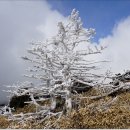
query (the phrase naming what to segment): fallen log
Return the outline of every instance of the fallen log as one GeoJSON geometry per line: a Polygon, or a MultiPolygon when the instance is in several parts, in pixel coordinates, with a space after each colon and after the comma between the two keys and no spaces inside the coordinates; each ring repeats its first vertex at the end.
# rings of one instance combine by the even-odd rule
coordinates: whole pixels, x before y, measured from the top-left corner
{"type": "MultiPolygon", "coordinates": [[[[118,92],[122,90],[124,86],[119,86],[121,87],[116,88],[109,92],[101,95],[88,97],[79,97],[83,99],[83,98],[87,98],[93,100],[97,100],[107,96],[111,96],[118,92]]],[[[115,96],[116,96],[116,95],[115,94],[115,96]]]]}

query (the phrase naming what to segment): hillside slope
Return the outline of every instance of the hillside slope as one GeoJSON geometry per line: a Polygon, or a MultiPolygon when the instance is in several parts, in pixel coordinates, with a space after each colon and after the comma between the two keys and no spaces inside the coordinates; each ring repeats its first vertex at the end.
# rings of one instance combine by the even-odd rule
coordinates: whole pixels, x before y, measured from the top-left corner
{"type": "MultiPolygon", "coordinates": [[[[80,106],[76,109],[72,111],[69,115],[65,115],[61,117],[61,118],[57,120],[54,118],[52,118],[48,121],[49,120],[39,123],[35,120],[29,121],[27,122],[23,125],[16,122],[9,122],[6,118],[1,116],[0,119],[0,128],[44,128],[45,125],[49,126],[49,128],[92,128],[130,128],[130,92],[124,92],[116,96],[117,97],[112,97],[108,96],[98,100],[93,100],[86,98],[81,98],[87,96],[86,97],[90,96],[95,95],[99,92],[93,89],[85,93],[78,95],[81,99],[80,106]]],[[[29,105],[22,108],[20,108],[15,111],[15,113],[19,113],[23,112],[24,113],[33,111],[33,106],[29,105]]]]}

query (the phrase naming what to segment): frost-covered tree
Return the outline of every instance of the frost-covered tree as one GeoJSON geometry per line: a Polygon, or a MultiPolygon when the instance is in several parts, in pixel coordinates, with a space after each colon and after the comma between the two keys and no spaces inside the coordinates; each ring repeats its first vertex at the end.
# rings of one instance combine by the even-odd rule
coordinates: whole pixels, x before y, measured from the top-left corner
{"type": "Polygon", "coordinates": [[[84,91],[97,85],[98,85],[98,80],[104,76],[100,75],[96,75],[93,71],[97,69],[97,63],[101,61],[94,61],[88,57],[91,55],[96,55],[101,52],[104,48],[95,46],[91,47],[91,39],[95,33],[95,29],[87,29],[83,28],[82,24],[81,19],[78,12],[74,8],[72,12],[68,19],[68,23],[66,24],[59,22],[58,25],[58,31],[57,35],[43,42],[32,43],[32,49],[29,49],[28,52],[31,55],[22,57],[23,59],[32,63],[30,68],[27,70],[31,73],[24,76],[35,79],[40,80],[41,84],[36,87],[32,87],[32,84],[24,85],[14,86],[12,87],[17,88],[17,91],[12,91],[18,96],[25,94],[30,95],[30,101],[25,103],[30,103],[36,105],[36,113],[30,113],[18,115],[14,115],[9,118],[15,120],[33,119],[39,118],[49,118],[51,114],[51,116],[60,116],[65,110],[68,114],[72,110],[73,106],[76,102],[74,98],[72,98],[74,93],[78,93],[80,91],[84,91]],[[62,105],[64,109],[59,112],[53,112],[56,108],[57,102],[57,98],[58,96],[66,102],[62,105]],[[37,102],[44,101],[49,99],[52,103],[48,106],[42,106],[37,102]],[[81,48],[83,44],[86,44],[86,48],[81,48]],[[34,97],[40,97],[37,99],[34,97]]]}
{"type": "Polygon", "coordinates": [[[68,23],[69,24],[65,25],[61,22],[58,23],[58,31],[57,35],[50,39],[42,43],[32,43],[33,47],[27,51],[32,55],[32,57],[28,57],[26,56],[22,58],[33,63],[33,67],[28,70],[34,74],[26,75],[25,76],[32,78],[39,79],[43,81],[42,87],[49,90],[47,92],[51,96],[52,100],[52,109],[55,109],[56,105],[55,97],[58,93],[59,94],[65,98],[67,111],[70,111],[72,107],[71,94],[72,91],[76,91],[81,89],[83,90],[88,87],[92,87],[96,84],[97,80],[99,77],[98,75],[94,75],[91,71],[96,69],[95,63],[91,59],[87,59],[87,56],[90,55],[94,54],[101,53],[102,47],[100,48],[95,47],[94,49],[90,48],[89,46],[91,43],[91,39],[95,33],[95,29],[87,29],[83,28],[82,24],[81,19],[78,12],[74,9],[68,19],[68,23]],[[83,45],[81,44],[88,44],[88,47],[86,48],[79,49],[79,47],[83,45]],[[78,85],[78,83],[84,84],[83,85],[83,87],[78,85]],[[35,73],[32,72],[37,72],[35,73]]]}

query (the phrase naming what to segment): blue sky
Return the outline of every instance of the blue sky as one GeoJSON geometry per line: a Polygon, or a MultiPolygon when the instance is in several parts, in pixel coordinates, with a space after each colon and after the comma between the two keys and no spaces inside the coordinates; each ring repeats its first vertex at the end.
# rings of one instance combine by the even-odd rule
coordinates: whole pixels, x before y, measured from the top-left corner
{"type": "Polygon", "coordinates": [[[75,8],[80,11],[80,15],[84,24],[84,27],[88,27],[87,28],[91,27],[96,29],[96,34],[94,38],[94,41],[97,41],[99,38],[107,36],[109,33],[110,35],[113,28],[120,20],[124,19],[130,15],[130,0],[48,0],[49,4],[51,4],[52,8],[57,10],[62,14],[65,16],[68,16],[73,8],[75,8]]]}

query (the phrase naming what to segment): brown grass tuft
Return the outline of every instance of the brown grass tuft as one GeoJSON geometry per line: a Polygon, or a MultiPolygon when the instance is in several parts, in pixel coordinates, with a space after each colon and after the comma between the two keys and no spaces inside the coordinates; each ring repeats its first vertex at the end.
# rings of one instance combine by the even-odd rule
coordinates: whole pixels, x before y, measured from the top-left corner
{"type": "MultiPolygon", "coordinates": [[[[92,100],[85,98],[81,100],[80,105],[78,109],[74,110],[68,115],[63,115],[60,119],[56,124],[51,126],[50,128],[78,128],[76,129],[81,128],[92,128],[90,129],[97,128],[110,128],[108,129],[117,128],[115,129],[124,128],[130,128],[130,92],[125,92],[120,94],[117,96],[117,100],[111,105],[107,107],[109,108],[103,109],[102,109],[103,104],[105,104],[111,101],[112,101],[113,98],[109,96],[110,97],[105,97],[101,99],[97,100],[92,100]]],[[[49,121],[51,125],[53,123],[56,121],[56,118],[51,118],[50,120],[40,123],[42,124],[38,124],[37,120],[29,121],[24,125],[21,125],[16,122],[9,122],[6,118],[1,116],[0,119],[0,128],[25,128],[27,129],[38,128],[36,129],[43,128],[48,122],[49,121]]],[[[23,108],[21,108],[17,109],[15,113],[21,113],[21,112],[25,113],[30,112],[34,112],[35,110],[35,106],[31,105],[27,105],[23,108]]],[[[80,94],[79,96],[81,97],[98,95],[98,92],[94,89],[91,90],[85,93],[80,94]]],[[[77,98],[75,97],[74,97],[75,99],[77,98]]]]}
{"type": "Polygon", "coordinates": [[[10,123],[7,119],[6,117],[2,116],[0,116],[0,129],[4,129],[8,127],[10,123]]]}
{"type": "Polygon", "coordinates": [[[130,128],[130,111],[121,107],[115,106],[114,106],[109,109],[109,110],[105,112],[97,111],[92,111],[91,109],[83,108],[79,109],[78,111],[74,111],[70,114],[68,118],[64,117],[63,116],[59,123],[61,129],[62,128],[75,128],[79,129],[86,128],[86,129],[91,128],[91,129],[96,128],[96,129],[101,128],[110,128],[108,129],[115,128],[130,128]]]}

